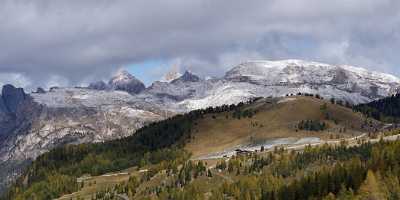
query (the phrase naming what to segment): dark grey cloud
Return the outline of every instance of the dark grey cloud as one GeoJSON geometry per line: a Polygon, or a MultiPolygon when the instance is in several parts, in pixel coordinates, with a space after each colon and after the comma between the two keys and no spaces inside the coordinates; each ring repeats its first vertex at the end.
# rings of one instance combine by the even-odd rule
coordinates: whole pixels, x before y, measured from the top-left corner
{"type": "Polygon", "coordinates": [[[1,0],[0,5],[0,75],[0,83],[15,82],[22,86],[64,85],[77,84],[99,78],[104,78],[122,65],[143,62],[147,60],[163,60],[167,63],[179,63],[184,67],[205,75],[219,75],[225,70],[242,61],[250,59],[275,59],[294,58],[307,59],[325,62],[358,65],[381,71],[394,73],[400,76],[400,70],[396,67],[400,62],[398,54],[400,47],[400,2],[396,0],[340,0],[332,1],[310,0],[257,0],[247,1],[213,0],[191,1],[183,0],[127,1],[91,0],[74,1],[68,0],[1,0]]]}

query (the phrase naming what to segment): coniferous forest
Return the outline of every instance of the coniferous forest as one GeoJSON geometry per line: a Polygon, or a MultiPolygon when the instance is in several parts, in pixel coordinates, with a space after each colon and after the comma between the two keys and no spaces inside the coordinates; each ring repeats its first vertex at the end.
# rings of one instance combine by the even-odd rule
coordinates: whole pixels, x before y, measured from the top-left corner
{"type": "Polygon", "coordinates": [[[386,98],[371,102],[366,104],[361,104],[356,106],[355,105],[353,109],[362,113],[368,116],[376,119],[381,121],[392,122],[399,122],[400,120],[400,94],[396,94],[386,98]]]}

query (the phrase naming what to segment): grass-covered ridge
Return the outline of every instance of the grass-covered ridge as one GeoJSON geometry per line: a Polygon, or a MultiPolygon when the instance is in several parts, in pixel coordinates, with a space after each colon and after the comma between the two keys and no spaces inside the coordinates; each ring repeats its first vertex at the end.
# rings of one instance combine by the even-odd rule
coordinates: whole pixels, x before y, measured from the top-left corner
{"type": "Polygon", "coordinates": [[[293,138],[316,137],[326,140],[333,138],[346,138],[353,137],[371,131],[375,127],[379,126],[377,121],[368,119],[360,113],[353,112],[350,108],[324,100],[320,98],[307,96],[292,96],[284,98],[271,98],[261,99],[250,104],[243,106],[240,112],[236,111],[230,111],[209,115],[197,120],[197,122],[193,127],[192,139],[185,145],[185,149],[192,153],[194,157],[201,157],[216,152],[220,152],[238,145],[255,143],[272,140],[279,138],[293,138]]]}

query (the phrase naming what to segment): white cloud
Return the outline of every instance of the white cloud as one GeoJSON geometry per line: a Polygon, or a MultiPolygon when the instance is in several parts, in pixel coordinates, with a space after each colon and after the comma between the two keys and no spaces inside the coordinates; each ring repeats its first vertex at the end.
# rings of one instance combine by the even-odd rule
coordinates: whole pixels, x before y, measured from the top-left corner
{"type": "Polygon", "coordinates": [[[17,87],[29,88],[32,84],[31,80],[25,76],[21,74],[15,73],[0,73],[0,86],[4,85],[5,84],[12,84],[17,87]]]}
{"type": "Polygon", "coordinates": [[[236,62],[253,58],[262,59],[298,58],[333,63],[344,63],[361,66],[367,64],[375,69],[398,73],[397,65],[400,61],[397,53],[400,49],[400,0],[342,0],[332,1],[310,0],[262,0],[244,1],[216,0],[192,1],[175,0],[165,1],[127,1],[123,0],[109,1],[88,0],[84,1],[16,0],[2,0],[0,4],[0,73],[19,73],[28,75],[32,85],[46,85],[51,76],[65,77],[61,84],[77,84],[95,77],[106,77],[119,66],[143,62],[147,60],[181,60],[185,68],[189,68],[204,74],[219,74],[236,62]]]}

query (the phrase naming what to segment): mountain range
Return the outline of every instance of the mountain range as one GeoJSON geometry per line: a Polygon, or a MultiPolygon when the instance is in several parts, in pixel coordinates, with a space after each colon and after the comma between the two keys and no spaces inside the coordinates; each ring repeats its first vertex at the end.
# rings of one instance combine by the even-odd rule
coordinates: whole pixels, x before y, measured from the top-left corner
{"type": "Polygon", "coordinates": [[[125,71],[119,71],[109,82],[99,81],[91,84],[87,87],[70,87],[66,88],[54,87],[46,91],[40,88],[35,92],[28,94],[21,88],[16,88],[11,85],[3,86],[0,102],[0,165],[3,184],[7,184],[18,174],[22,166],[26,163],[52,148],[65,144],[73,144],[93,142],[101,142],[131,135],[138,129],[149,123],[161,120],[177,114],[208,107],[243,102],[255,97],[275,97],[301,93],[318,94],[325,98],[335,98],[354,104],[365,103],[397,93],[400,87],[400,79],[392,75],[371,71],[361,68],[343,65],[331,65],[322,63],[299,60],[282,60],[280,61],[251,61],[243,63],[231,69],[221,78],[204,79],[187,70],[182,75],[170,74],[163,80],[154,82],[151,86],[146,88],[142,82],[132,75],[125,71]]]}

